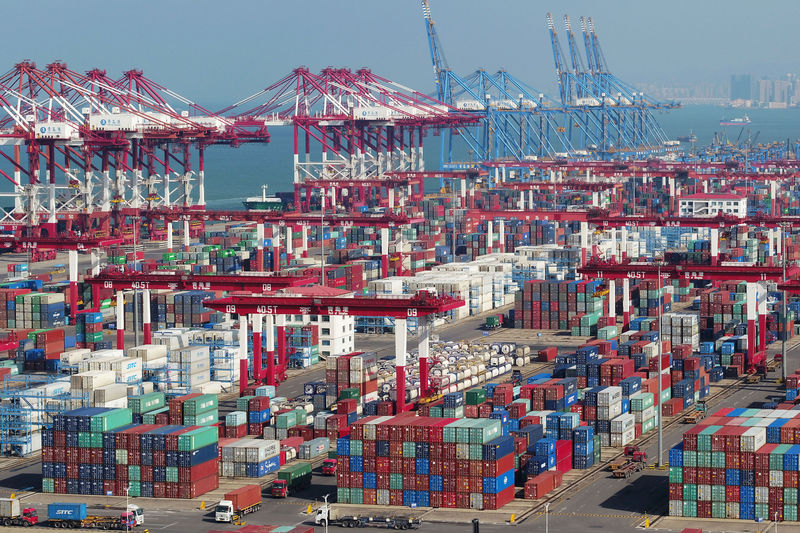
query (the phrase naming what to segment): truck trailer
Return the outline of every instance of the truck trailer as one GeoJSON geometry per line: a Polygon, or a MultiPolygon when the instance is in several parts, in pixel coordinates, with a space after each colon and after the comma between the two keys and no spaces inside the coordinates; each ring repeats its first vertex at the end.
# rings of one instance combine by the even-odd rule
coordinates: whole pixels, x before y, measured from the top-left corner
{"type": "Polygon", "coordinates": [[[418,529],[421,523],[421,519],[405,516],[351,515],[353,514],[340,514],[336,508],[332,508],[329,504],[326,503],[318,509],[315,518],[315,523],[323,527],[330,525],[337,525],[343,527],[385,527],[398,530],[418,529]]]}
{"type": "Polygon", "coordinates": [[[225,494],[223,499],[217,505],[215,511],[215,520],[218,522],[232,522],[238,520],[240,516],[259,510],[262,502],[261,485],[250,484],[225,494]]]}

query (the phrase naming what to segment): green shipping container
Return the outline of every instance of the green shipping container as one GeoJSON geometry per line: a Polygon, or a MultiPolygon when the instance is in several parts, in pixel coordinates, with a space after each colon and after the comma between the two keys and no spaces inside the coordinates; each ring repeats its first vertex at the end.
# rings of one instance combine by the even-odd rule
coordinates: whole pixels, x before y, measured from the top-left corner
{"type": "Polygon", "coordinates": [[[117,409],[112,409],[104,413],[92,416],[90,419],[90,430],[93,432],[106,432],[122,426],[127,425],[132,423],[132,410],[125,408],[119,408],[117,409]]]}
{"type": "Polygon", "coordinates": [[[178,467],[172,467],[168,466],[166,469],[166,482],[173,482],[177,483],[179,478],[179,472],[178,467]]]}
{"type": "Polygon", "coordinates": [[[194,415],[184,415],[183,425],[187,426],[209,426],[215,424],[219,421],[218,411],[215,408],[214,410],[194,415]]]}
{"type": "Polygon", "coordinates": [[[161,409],[166,406],[164,392],[154,392],[143,395],[128,397],[128,407],[136,414],[142,414],[161,409]]]}
{"type": "Polygon", "coordinates": [[[350,488],[337,488],[337,503],[350,503],[350,488]]]}
{"type": "Polygon", "coordinates": [[[248,410],[249,400],[253,398],[255,398],[255,396],[245,396],[238,398],[236,402],[237,410],[247,412],[248,410]]]}
{"type": "Polygon", "coordinates": [[[209,426],[185,433],[178,436],[178,451],[192,451],[214,443],[218,443],[218,428],[209,426]]]}
{"type": "Polygon", "coordinates": [[[140,476],[140,466],[136,465],[128,465],[128,477],[130,481],[141,481],[140,476]]]}
{"type": "Polygon", "coordinates": [[[683,467],[679,467],[669,466],[669,483],[683,483],[683,467]]]}
{"type": "Polygon", "coordinates": [[[398,473],[390,474],[390,490],[403,490],[403,475],[398,473]]]}
{"type": "Polygon", "coordinates": [[[360,394],[360,390],[357,388],[348,388],[341,391],[339,396],[339,400],[346,399],[359,399],[361,395],[360,394]]]}
{"type": "Polygon", "coordinates": [[[277,428],[283,429],[287,429],[296,426],[296,416],[295,411],[288,411],[290,412],[283,413],[276,415],[275,420],[275,424],[277,428]]]}
{"type": "Polygon", "coordinates": [[[351,456],[361,456],[363,453],[363,441],[359,440],[350,440],[350,447],[349,451],[351,456]]]}
{"type": "Polygon", "coordinates": [[[196,415],[218,409],[218,399],[216,394],[204,394],[204,395],[186,400],[183,404],[183,411],[184,415],[196,415]]]}

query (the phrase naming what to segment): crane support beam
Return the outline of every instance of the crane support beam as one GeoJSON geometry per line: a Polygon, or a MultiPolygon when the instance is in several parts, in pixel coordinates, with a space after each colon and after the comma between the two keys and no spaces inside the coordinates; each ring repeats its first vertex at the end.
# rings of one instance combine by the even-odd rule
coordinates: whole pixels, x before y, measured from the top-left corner
{"type": "MultiPolygon", "coordinates": [[[[740,280],[749,282],[766,281],[781,281],[783,277],[783,271],[781,267],[749,266],[734,266],[724,265],[720,266],[685,264],[662,264],[660,268],[662,279],[715,280],[719,281],[730,280],[740,280]]],[[[629,279],[652,280],[658,279],[659,266],[651,263],[603,263],[593,262],[577,269],[586,279],[629,279]]],[[[791,277],[800,273],[800,267],[793,266],[786,269],[786,275],[791,277]]]]}
{"type": "Polygon", "coordinates": [[[67,250],[87,251],[92,249],[108,247],[124,243],[122,238],[115,238],[95,239],[83,238],[79,240],[69,240],[68,238],[56,237],[19,237],[8,235],[2,235],[0,238],[0,247],[17,247],[25,249],[42,249],[68,251],[67,250]]]}
{"type": "Polygon", "coordinates": [[[417,317],[446,312],[463,306],[465,301],[446,296],[430,296],[425,291],[413,296],[397,298],[365,297],[310,297],[282,295],[247,296],[234,296],[204,302],[204,307],[231,314],[248,315],[252,314],[275,315],[295,315],[299,314],[333,316],[356,316],[389,317],[404,319],[410,317],[417,317]]]}
{"type": "Polygon", "coordinates": [[[202,290],[231,291],[246,291],[252,293],[267,293],[286,288],[311,285],[318,281],[316,277],[309,276],[231,275],[201,275],[185,274],[174,271],[156,274],[147,274],[135,272],[117,273],[107,272],[84,279],[85,283],[117,290],[135,289],[202,290]]]}

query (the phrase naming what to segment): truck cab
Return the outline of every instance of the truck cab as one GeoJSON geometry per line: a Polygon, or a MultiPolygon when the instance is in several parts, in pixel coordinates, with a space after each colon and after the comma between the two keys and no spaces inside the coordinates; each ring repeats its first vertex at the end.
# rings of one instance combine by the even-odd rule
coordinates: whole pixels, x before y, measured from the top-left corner
{"type": "Polygon", "coordinates": [[[284,498],[288,496],[288,485],[287,480],[277,479],[273,481],[271,487],[271,495],[275,498],[284,498]]]}
{"type": "Polygon", "coordinates": [[[134,529],[137,525],[136,518],[136,514],[131,511],[126,511],[120,514],[120,523],[121,527],[128,529],[134,529]]]}
{"type": "Polygon", "coordinates": [[[25,522],[30,525],[34,525],[38,524],[38,517],[37,512],[35,508],[25,508],[22,512],[21,519],[25,522]]]}
{"type": "Polygon", "coordinates": [[[332,476],[336,474],[336,472],[338,461],[337,459],[330,458],[324,460],[322,464],[322,474],[328,476],[332,476]]]}
{"type": "Polygon", "coordinates": [[[220,522],[232,522],[234,514],[233,502],[229,500],[221,500],[217,505],[215,511],[215,521],[220,522]]]}
{"type": "Polygon", "coordinates": [[[135,525],[138,526],[143,525],[144,521],[144,514],[142,508],[135,504],[129,504],[127,507],[127,511],[133,513],[135,520],[135,525]]]}
{"type": "Polygon", "coordinates": [[[326,504],[318,508],[315,518],[315,524],[325,527],[330,521],[330,505],[326,504]]]}

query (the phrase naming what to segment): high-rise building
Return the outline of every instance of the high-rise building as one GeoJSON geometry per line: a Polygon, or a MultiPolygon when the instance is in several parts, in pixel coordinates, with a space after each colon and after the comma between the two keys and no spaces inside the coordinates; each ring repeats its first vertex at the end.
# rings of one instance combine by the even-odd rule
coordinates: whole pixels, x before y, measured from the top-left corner
{"type": "Polygon", "coordinates": [[[758,83],[758,97],[759,95],[758,101],[764,103],[772,101],[773,89],[773,81],[768,79],[761,79],[758,83]]]}
{"type": "Polygon", "coordinates": [[[730,99],[735,100],[739,99],[746,100],[750,100],[752,97],[752,76],[748,74],[734,75],[731,76],[730,99]]]}
{"type": "Polygon", "coordinates": [[[789,81],[783,80],[775,80],[773,85],[774,89],[773,97],[772,101],[775,102],[788,104],[790,95],[791,85],[789,81]]]}

